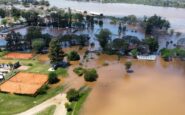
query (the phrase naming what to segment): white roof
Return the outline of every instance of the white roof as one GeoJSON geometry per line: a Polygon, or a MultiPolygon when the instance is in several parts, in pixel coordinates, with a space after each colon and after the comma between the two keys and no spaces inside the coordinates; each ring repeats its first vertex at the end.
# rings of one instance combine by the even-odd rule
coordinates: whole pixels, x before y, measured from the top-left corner
{"type": "Polygon", "coordinates": [[[2,75],[0,75],[0,79],[4,79],[4,76],[2,75]]]}

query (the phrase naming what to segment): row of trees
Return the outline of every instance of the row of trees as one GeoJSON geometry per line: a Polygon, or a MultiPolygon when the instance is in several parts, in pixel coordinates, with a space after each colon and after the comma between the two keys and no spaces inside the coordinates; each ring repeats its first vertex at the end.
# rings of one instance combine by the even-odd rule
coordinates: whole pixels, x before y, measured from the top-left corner
{"type": "Polygon", "coordinates": [[[17,51],[21,50],[32,49],[32,48],[35,49],[36,52],[41,53],[39,52],[43,50],[42,49],[46,47],[46,48],[49,47],[49,44],[51,40],[51,36],[48,34],[43,34],[41,33],[41,29],[36,27],[30,27],[29,29],[28,27],[27,34],[24,36],[23,36],[19,33],[17,33],[13,31],[12,31],[9,33],[8,34],[6,38],[5,38],[7,42],[6,48],[8,49],[6,50],[13,51],[17,51]]]}
{"type": "Polygon", "coordinates": [[[98,40],[103,51],[108,52],[116,53],[117,51],[117,53],[128,54],[131,50],[136,49],[142,53],[152,53],[157,51],[159,47],[159,45],[157,39],[153,37],[148,37],[142,41],[141,41],[136,37],[130,36],[126,36],[122,38],[118,38],[113,40],[112,42],[111,37],[111,33],[110,31],[106,29],[102,29],[98,35],[97,36],[98,40]],[[145,49],[146,51],[142,50],[145,49]]]}

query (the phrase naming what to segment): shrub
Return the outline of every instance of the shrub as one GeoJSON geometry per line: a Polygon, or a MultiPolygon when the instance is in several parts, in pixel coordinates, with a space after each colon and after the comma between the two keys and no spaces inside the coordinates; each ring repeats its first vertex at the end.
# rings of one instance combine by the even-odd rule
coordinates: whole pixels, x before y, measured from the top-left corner
{"type": "Polygon", "coordinates": [[[50,72],[48,76],[48,78],[49,84],[53,84],[58,82],[59,80],[57,74],[54,72],[50,72]]]}
{"type": "Polygon", "coordinates": [[[49,88],[49,86],[48,85],[44,85],[43,87],[39,89],[38,94],[45,94],[49,88]]]}
{"type": "Polygon", "coordinates": [[[131,52],[131,54],[133,58],[137,58],[138,52],[138,50],[137,49],[133,49],[131,52]]]}
{"type": "Polygon", "coordinates": [[[73,72],[75,72],[78,76],[82,76],[84,73],[85,71],[86,70],[81,67],[78,67],[74,69],[73,72]]]}
{"type": "Polygon", "coordinates": [[[74,89],[70,89],[67,93],[67,98],[69,102],[78,101],[80,97],[79,91],[78,91],[74,89]]]}
{"type": "Polygon", "coordinates": [[[32,63],[28,63],[28,66],[33,66],[33,64],[32,63]]]}
{"type": "Polygon", "coordinates": [[[128,72],[132,65],[132,62],[128,61],[126,62],[125,63],[125,68],[127,71],[128,72]]]}
{"type": "Polygon", "coordinates": [[[98,76],[97,71],[94,69],[89,69],[85,71],[84,77],[85,81],[92,82],[97,80],[98,76]]]}
{"type": "Polygon", "coordinates": [[[45,44],[43,39],[35,39],[37,40],[33,40],[32,45],[33,49],[38,53],[41,52],[41,51],[44,47],[45,44]]]}
{"type": "Polygon", "coordinates": [[[68,60],[71,61],[76,61],[80,60],[80,55],[75,51],[73,51],[69,53],[68,56],[68,60]]]}
{"type": "Polygon", "coordinates": [[[169,61],[170,61],[173,56],[173,51],[168,49],[162,49],[161,51],[161,55],[164,60],[169,61]]]}
{"type": "Polygon", "coordinates": [[[65,103],[65,107],[69,113],[70,112],[73,110],[73,109],[71,104],[67,103],[65,103]]]}

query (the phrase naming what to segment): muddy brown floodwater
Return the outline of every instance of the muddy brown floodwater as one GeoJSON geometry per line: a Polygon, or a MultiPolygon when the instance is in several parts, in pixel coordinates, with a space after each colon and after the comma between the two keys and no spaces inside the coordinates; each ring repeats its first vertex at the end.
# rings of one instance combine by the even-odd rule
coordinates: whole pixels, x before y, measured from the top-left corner
{"type": "Polygon", "coordinates": [[[88,67],[100,67],[96,70],[98,70],[99,77],[97,82],[93,84],[91,92],[83,106],[80,113],[82,115],[185,115],[185,62],[175,61],[168,63],[165,62],[159,58],[154,62],[146,61],[142,61],[132,60],[134,73],[127,74],[124,67],[124,63],[126,59],[123,59],[118,63],[116,56],[111,56],[101,55],[100,57],[89,61],[87,64],[88,67]],[[109,66],[101,66],[104,61],[109,62],[109,66]]]}

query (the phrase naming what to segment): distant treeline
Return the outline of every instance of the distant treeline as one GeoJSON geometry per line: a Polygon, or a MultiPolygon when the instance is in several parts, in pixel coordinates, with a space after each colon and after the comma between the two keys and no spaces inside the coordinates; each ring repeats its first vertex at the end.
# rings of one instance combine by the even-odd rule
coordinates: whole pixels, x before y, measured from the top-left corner
{"type": "Polygon", "coordinates": [[[185,0],[73,0],[76,1],[94,1],[106,3],[125,3],[138,4],[142,4],[149,5],[158,6],[173,7],[181,8],[185,8],[185,0]]]}
{"type": "Polygon", "coordinates": [[[13,3],[17,3],[18,0],[0,0],[0,4],[4,4],[9,2],[13,3]]]}

